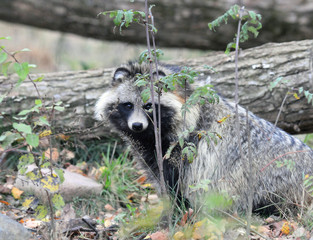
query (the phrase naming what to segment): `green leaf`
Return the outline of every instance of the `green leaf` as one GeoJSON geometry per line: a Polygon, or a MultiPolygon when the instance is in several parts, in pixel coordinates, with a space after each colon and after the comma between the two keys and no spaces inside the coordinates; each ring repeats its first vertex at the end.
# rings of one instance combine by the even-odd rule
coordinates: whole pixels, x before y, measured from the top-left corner
{"type": "Polygon", "coordinates": [[[24,49],[20,50],[20,52],[26,52],[31,51],[31,50],[27,48],[22,48],[24,49]]]}
{"type": "Polygon", "coordinates": [[[38,66],[35,64],[28,64],[28,67],[31,68],[36,68],[38,66]]]}
{"type": "Polygon", "coordinates": [[[40,76],[42,77],[39,77],[32,81],[35,82],[41,82],[44,78],[44,76],[40,76]]]}
{"type": "Polygon", "coordinates": [[[66,109],[64,107],[60,106],[55,106],[54,109],[58,111],[64,111],[66,109]]]}
{"type": "Polygon", "coordinates": [[[131,22],[132,24],[134,14],[132,10],[129,10],[124,13],[125,21],[126,22],[125,25],[127,28],[131,22]]]}
{"type": "Polygon", "coordinates": [[[66,204],[65,203],[63,197],[59,194],[54,194],[53,198],[52,199],[53,206],[58,210],[63,208],[62,207],[66,204]]]}
{"type": "Polygon", "coordinates": [[[29,67],[27,62],[24,62],[20,64],[15,62],[14,65],[14,69],[15,71],[18,75],[20,79],[19,78],[18,85],[22,83],[26,78],[29,72],[29,67]]]}
{"type": "Polygon", "coordinates": [[[43,219],[47,216],[48,212],[48,210],[46,206],[42,205],[38,205],[36,209],[35,208],[35,212],[34,214],[37,220],[38,219],[43,219]]]}
{"type": "Polygon", "coordinates": [[[1,71],[3,75],[7,77],[7,73],[9,65],[13,62],[9,61],[4,63],[0,66],[2,67],[1,71]]]}
{"type": "Polygon", "coordinates": [[[43,168],[47,168],[52,164],[50,162],[46,162],[40,165],[42,169],[43,168]]]}
{"type": "Polygon", "coordinates": [[[124,13],[122,10],[118,10],[115,18],[113,21],[116,26],[119,26],[121,24],[124,13]]]}
{"type": "Polygon", "coordinates": [[[299,93],[300,95],[303,91],[303,87],[300,87],[298,91],[299,91],[299,93]]]}
{"type": "Polygon", "coordinates": [[[2,142],[2,146],[3,148],[7,148],[9,146],[15,141],[16,141],[16,140],[21,138],[20,134],[16,133],[13,133],[9,131],[5,132],[4,134],[1,134],[6,136],[4,140],[2,142]]]}
{"type": "Polygon", "coordinates": [[[141,93],[141,97],[144,103],[146,103],[150,98],[150,93],[151,95],[150,90],[151,89],[148,88],[144,89],[141,93]]]}
{"type": "Polygon", "coordinates": [[[26,115],[30,112],[32,112],[32,109],[28,110],[23,110],[17,114],[21,116],[26,115]]]}
{"type": "Polygon", "coordinates": [[[145,12],[141,11],[134,11],[134,14],[139,15],[143,18],[145,18],[146,15],[145,12]]]}
{"type": "Polygon", "coordinates": [[[13,128],[14,128],[20,132],[27,133],[25,134],[30,134],[32,133],[31,126],[21,123],[13,123],[13,128]]]}
{"type": "Polygon", "coordinates": [[[37,147],[39,144],[39,136],[35,134],[27,134],[26,137],[26,141],[29,145],[33,147],[37,147]]]}
{"type": "Polygon", "coordinates": [[[139,87],[145,86],[149,83],[144,79],[138,79],[137,81],[136,79],[135,85],[139,87]]]}
{"type": "Polygon", "coordinates": [[[309,104],[311,102],[313,95],[313,94],[310,93],[307,98],[309,104]]]}
{"type": "Polygon", "coordinates": [[[0,103],[3,101],[6,96],[7,95],[0,95],[0,103]]]}
{"type": "Polygon", "coordinates": [[[236,43],[232,42],[228,44],[226,48],[225,53],[226,54],[228,55],[233,47],[233,49],[236,49],[236,43]]]}
{"type": "Polygon", "coordinates": [[[152,33],[157,33],[158,31],[158,30],[154,25],[150,24],[148,25],[150,26],[152,31],[154,32],[152,33]]]}
{"type": "MultiPolygon", "coordinates": [[[[117,11],[111,11],[109,16],[111,17],[109,18],[112,18],[116,16],[117,15],[117,11]]],[[[103,13],[107,13],[109,12],[105,12],[103,13]]]]}
{"type": "Polygon", "coordinates": [[[0,64],[1,64],[6,61],[7,57],[7,53],[3,52],[1,52],[0,55],[0,64]]]}
{"type": "Polygon", "coordinates": [[[50,124],[46,118],[46,117],[43,116],[39,118],[39,121],[44,125],[50,126],[50,124]]]}
{"type": "Polygon", "coordinates": [[[0,138],[0,142],[4,141],[7,136],[5,135],[1,135],[0,138]]]}
{"type": "Polygon", "coordinates": [[[251,18],[251,19],[256,20],[257,14],[253,11],[248,11],[248,13],[251,18]]]}
{"type": "Polygon", "coordinates": [[[62,184],[64,181],[64,173],[62,169],[57,168],[53,170],[57,173],[57,174],[60,180],[60,184],[62,184]]]}
{"type": "Polygon", "coordinates": [[[42,102],[41,99],[35,99],[35,104],[38,105],[42,106],[42,102]]]}
{"type": "Polygon", "coordinates": [[[277,78],[276,79],[276,80],[270,83],[269,90],[272,91],[272,89],[276,87],[279,82],[283,79],[283,77],[279,77],[277,78]]]}

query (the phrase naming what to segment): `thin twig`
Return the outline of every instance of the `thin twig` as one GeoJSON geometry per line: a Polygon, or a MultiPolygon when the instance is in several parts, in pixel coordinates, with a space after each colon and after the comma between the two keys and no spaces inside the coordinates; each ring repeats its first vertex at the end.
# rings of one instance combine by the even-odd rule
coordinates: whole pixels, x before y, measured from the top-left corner
{"type": "Polygon", "coordinates": [[[247,236],[249,239],[250,234],[251,222],[252,209],[253,201],[253,197],[255,189],[254,188],[255,181],[254,176],[254,168],[251,155],[251,138],[250,131],[249,120],[248,107],[246,110],[246,132],[248,140],[248,157],[247,155],[248,161],[248,176],[247,183],[248,181],[248,186],[250,189],[248,197],[248,206],[246,215],[247,215],[247,236]]]}
{"type": "MultiPolygon", "coordinates": [[[[162,151],[161,132],[161,115],[160,98],[162,89],[160,86],[160,84],[158,84],[158,101],[159,105],[158,110],[158,129],[159,147],[159,151],[161,154],[162,157],[162,151]]],[[[156,71],[157,81],[159,81],[159,80],[158,61],[156,53],[155,35],[153,30],[150,31],[154,52],[154,59],[156,71]]],[[[151,25],[154,26],[154,17],[152,14],[151,7],[149,10],[149,14],[151,21],[151,25]]],[[[162,166],[163,164],[163,159],[162,161],[162,166]]],[[[163,173],[163,170],[162,171],[163,173]]]]}
{"type": "MultiPolygon", "coordinates": [[[[150,73],[149,71],[150,77],[150,90],[152,103],[153,111],[153,121],[156,123],[157,122],[156,111],[155,101],[154,94],[153,74],[152,69],[151,48],[150,44],[149,31],[149,24],[148,17],[149,13],[148,6],[148,2],[149,1],[145,0],[145,15],[146,13],[145,20],[145,24],[146,36],[148,52],[148,57],[150,68],[150,73]]],[[[160,151],[160,142],[157,125],[155,124],[154,125],[155,143],[157,158],[157,163],[159,168],[160,176],[161,194],[164,195],[166,194],[166,190],[164,177],[163,170],[163,163],[162,154],[160,151]]]]}
{"type": "Polygon", "coordinates": [[[280,158],[290,154],[301,153],[305,152],[309,152],[311,150],[300,150],[298,151],[288,152],[281,155],[280,155],[272,160],[265,166],[259,171],[262,172],[267,168],[267,167],[280,158]]]}
{"type": "Polygon", "coordinates": [[[276,127],[280,116],[284,105],[286,101],[287,97],[289,93],[289,88],[288,91],[287,91],[280,107],[279,112],[276,118],[272,131],[268,139],[269,140],[271,139],[276,127]]]}
{"type": "Polygon", "coordinates": [[[238,140],[239,150],[241,159],[243,159],[244,156],[243,155],[242,147],[240,133],[240,122],[238,110],[239,99],[238,96],[239,93],[238,88],[238,84],[239,80],[238,75],[238,62],[239,48],[239,44],[240,34],[241,24],[243,12],[245,7],[243,6],[242,6],[239,11],[239,19],[237,33],[236,40],[235,59],[235,103],[236,119],[235,123],[236,129],[236,133],[238,140]]]}
{"type": "Polygon", "coordinates": [[[53,205],[51,200],[51,196],[49,192],[47,191],[49,190],[45,190],[48,200],[48,202],[50,210],[51,225],[51,229],[50,238],[51,240],[55,240],[56,238],[55,234],[56,234],[55,224],[54,217],[54,212],[53,205]]]}

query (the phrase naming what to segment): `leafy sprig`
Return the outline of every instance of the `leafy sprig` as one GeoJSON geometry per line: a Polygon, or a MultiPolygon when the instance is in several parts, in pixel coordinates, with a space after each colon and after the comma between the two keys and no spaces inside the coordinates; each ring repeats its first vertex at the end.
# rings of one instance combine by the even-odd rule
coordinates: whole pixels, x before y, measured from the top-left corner
{"type": "MultiPolygon", "coordinates": [[[[234,5],[224,14],[208,24],[209,29],[215,31],[215,28],[221,26],[222,22],[223,23],[227,24],[229,19],[230,18],[235,19],[233,20],[240,19],[245,22],[242,26],[240,31],[239,38],[239,42],[246,42],[249,38],[249,33],[252,33],[255,39],[259,35],[259,31],[262,27],[261,21],[262,17],[261,15],[256,13],[253,11],[245,11],[242,13],[240,12],[241,10],[240,6],[236,5],[234,5]]],[[[236,48],[236,39],[237,35],[235,35],[234,40],[227,45],[225,52],[227,54],[229,54],[231,50],[236,48]]]]}

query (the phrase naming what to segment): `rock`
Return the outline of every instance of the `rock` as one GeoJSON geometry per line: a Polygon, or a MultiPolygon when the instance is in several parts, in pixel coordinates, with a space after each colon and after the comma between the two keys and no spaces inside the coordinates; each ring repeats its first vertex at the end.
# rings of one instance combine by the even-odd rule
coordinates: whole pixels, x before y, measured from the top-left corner
{"type": "MultiPolygon", "coordinates": [[[[103,186],[92,179],[89,178],[76,173],[71,172],[63,169],[64,173],[64,182],[60,186],[59,191],[63,198],[67,202],[72,201],[74,197],[90,197],[94,195],[100,195],[102,191],[103,186]]],[[[15,183],[15,186],[26,193],[33,194],[44,202],[48,201],[47,200],[47,196],[45,191],[40,185],[35,183],[27,178],[26,176],[22,175],[18,175],[17,179],[15,183]]],[[[28,168],[27,172],[32,171],[36,166],[31,164],[28,168]]],[[[42,169],[43,174],[50,174],[50,169],[42,169]]]]}
{"type": "Polygon", "coordinates": [[[7,239],[14,240],[22,240],[20,239],[26,240],[30,239],[31,235],[27,230],[26,228],[25,228],[19,223],[4,215],[0,213],[0,240],[9,240],[7,239]]]}

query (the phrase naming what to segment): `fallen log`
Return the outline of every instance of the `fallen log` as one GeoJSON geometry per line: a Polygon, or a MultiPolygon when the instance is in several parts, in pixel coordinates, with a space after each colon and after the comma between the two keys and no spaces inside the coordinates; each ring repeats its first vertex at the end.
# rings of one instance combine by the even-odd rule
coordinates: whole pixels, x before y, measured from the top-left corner
{"type": "MultiPolygon", "coordinates": [[[[272,122],[276,120],[280,107],[287,92],[296,92],[299,87],[312,91],[313,87],[312,76],[312,55],[313,39],[304,41],[281,43],[271,43],[258,47],[241,51],[239,59],[239,92],[240,104],[259,116],[272,122]],[[269,92],[270,83],[279,77],[283,77],[289,81],[286,87],[278,87],[269,92]]],[[[45,99],[47,105],[61,100],[66,107],[65,111],[55,113],[54,124],[62,132],[78,133],[79,137],[90,137],[110,134],[110,129],[105,127],[97,128],[93,119],[93,111],[96,100],[109,86],[112,74],[113,68],[95,70],[66,72],[46,73],[43,81],[37,83],[40,93],[45,99]]],[[[199,80],[212,83],[215,89],[224,97],[233,99],[235,86],[234,75],[235,66],[233,53],[226,55],[222,52],[214,52],[205,57],[193,59],[172,61],[167,63],[185,66],[190,66],[200,72],[199,80]],[[216,74],[212,72],[206,65],[215,68],[216,74]]],[[[1,104],[1,113],[6,118],[2,120],[4,125],[9,123],[8,119],[25,109],[29,109],[38,97],[32,83],[27,80],[18,88],[12,88],[18,79],[15,74],[8,77],[0,77],[0,94],[10,93],[1,104]]],[[[292,134],[313,132],[313,107],[302,94],[299,100],[290,94],[287,98],[282,110],[278,123],[279,127],[292,134]]],[[[36,79],[41,74],[33,74],[31,78],[36,79]]]]}

